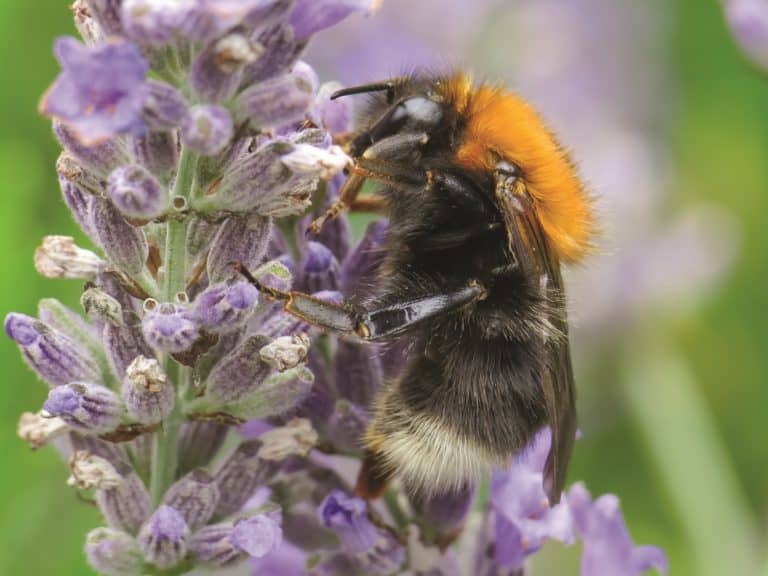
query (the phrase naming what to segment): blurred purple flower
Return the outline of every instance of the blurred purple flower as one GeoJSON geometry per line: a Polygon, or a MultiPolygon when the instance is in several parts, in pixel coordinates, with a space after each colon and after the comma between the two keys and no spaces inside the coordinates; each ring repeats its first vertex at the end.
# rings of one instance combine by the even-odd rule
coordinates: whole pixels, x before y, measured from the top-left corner
{"type": "Polygon", "coordinates": [[[661,549],[651,546],[635,546],[629,534],[622,515],[617,497],[611,494],[603,495],[593,502],[589,493],[581,482],[570,488],[567,500],[572,514],[574,527],[583,541],[583,550],[581,564],[581,576],[600,576],[611,574],[626,576],[637,576],[651,569],[656,569],[662,574],[666,574],[668,566],[666,557],[661,549]]]}
{"type": "Polygon", "coordinates": [[[763,0],[723,0],[726,16],[734,37],[746,54],[761,68],[768,71],[768,4],[763,0]]]}
{"type": "Polygon", "coordinates": [[[141,115],[144,104],[149,92],[145,80],[149,65],[135,45],[129,43],[116,41],[88,48],[72,37],[61,37],[55,45],[56,56],[63,71],[41,101],[40,110],[43,114],[60,120],[69,126],[83,144],[92,145],[116,135],[143,132],[144,125],[141,115]]]}
{"type": "Polygon", "coordinates": [[[569,509],[562,502],[551,509],[543,485],[543,471],[551,440],[551,430],[547,427],[540,431],[523,452],[517,456],[508,470],[494,472],[491,483],[491,503],[495,512],[496,561],[502,566],[519,568],[527,556],[537,551],[546,540],[553,539],[566,543],[572,543],[574,539],[569,509]]]}
{"type": "Polygon", "coordinates": [[[332,26],[338,23],[354,12],[369,13],[378,5],[377,0],[299,0],[290,16],[289,21],[294,30],[295,38],[304,39],[321,30],[332,26]]]}
{"type": "Polygon", "coordinates": [[[361,563],[367,574],[390,574],[398,569],[405,560],[405,549],[389,531],[372,523],[368,515],[368,506],[362,499],[349,496],[343,492],[337,490],[328,495],[317,511],[324,526],[334,531],[341,541],[342,549],[361,563]]]}

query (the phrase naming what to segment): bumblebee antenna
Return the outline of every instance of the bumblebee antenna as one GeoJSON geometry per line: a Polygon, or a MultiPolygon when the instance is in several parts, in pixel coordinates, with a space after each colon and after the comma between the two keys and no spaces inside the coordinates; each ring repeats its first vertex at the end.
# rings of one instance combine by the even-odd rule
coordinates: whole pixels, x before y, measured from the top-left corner
{"type": "Polygon", "coordinates": [[[387,102],[390,104],[394,101],[395,82],[391,80],[384,82],[380,82],[350,87],[341,89],[333,93],[330,97],[331,100],[350,95],[386,91],[387,102]]]}

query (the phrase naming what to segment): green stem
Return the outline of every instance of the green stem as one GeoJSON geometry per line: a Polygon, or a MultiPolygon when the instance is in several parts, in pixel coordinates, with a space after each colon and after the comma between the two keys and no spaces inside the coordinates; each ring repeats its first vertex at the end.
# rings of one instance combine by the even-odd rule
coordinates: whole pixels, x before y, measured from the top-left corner
{"type": "Polygon", "coordinates": [[[150,490],[153,506],[159,505],[166,490],[175,480],[178,462],[178,456],[177,449],[179,430],[183,420],[181,392],[186,388],[183,384],[188,377],[189,369],[168,358],[166,362],[166,369],[169,373],[174,367],[176,373],[173,379],[177,386],[177,396],[173,411],[163,422],[161,430],[154,433],[151,469],[150,490]]]}
{"type": "MultiPolygon", "coordinates": [[[[173,411],[162,423],[162,428],[154,434],[152,454],[150,486],[151,497],[155,506],[160,503],[165,492],[175,479],[178,460],[177,449],[179,430],[183,420],[183,411],[184,395],[188,387],[189,369],[176,362],[168,355],[164,362],[164,368],[176,390],[176,400],[173,411]]],[[[172,302],[176,294],[184,290],[186,281],[186,245],[187,218],[179,220],[172,218],[167,221],[165,251],[163,259],[164,277],[162,296],[165,301],[172,302]]],[[[193,184],[197,160],[196,155],[187,149],[183,148],[173,192],[174,197],[188,198],[193,184]]]]}

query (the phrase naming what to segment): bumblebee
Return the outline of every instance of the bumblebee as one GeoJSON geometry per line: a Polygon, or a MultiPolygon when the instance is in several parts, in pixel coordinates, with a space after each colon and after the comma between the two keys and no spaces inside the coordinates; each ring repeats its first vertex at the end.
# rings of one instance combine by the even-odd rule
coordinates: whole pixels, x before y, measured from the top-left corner
{"type": "Polygon", "coordinates": [[[551,426],[552,442],[545,468],[545,485],[551,504],[560,500],[576,430],[573,377],[561,265],[578,262],[589,250],[593,227],[591,200],[569,156],[532,107],[516,94],[488,84],[475,85],[465,73],[450,75],[417,75],[340,90],[332,98],[364,93],[370,94],[356,133],[346,146],[354,162],[336,203],[310,227],[317,234],[325,221],[348,209],[376,209],[389,219],[390,228],[382,262],[370,284],[371,290],[361,301],[338,304],[321,301],[307,294],[274,290],[242,271],[259,290],[284,303],[285,311],[327,330],[372,342],[385,342],[407,337],[413,344],[405,370],[379,392],[365,438],[366,452],[356,491],[367,499],[378,496],[395,474],[414,492],[439,493],[461,488],[494,466],[504,466],[543,426],[551,426]],[[374,195],[357,196],[366,180],[379,184],[374,195]]]}

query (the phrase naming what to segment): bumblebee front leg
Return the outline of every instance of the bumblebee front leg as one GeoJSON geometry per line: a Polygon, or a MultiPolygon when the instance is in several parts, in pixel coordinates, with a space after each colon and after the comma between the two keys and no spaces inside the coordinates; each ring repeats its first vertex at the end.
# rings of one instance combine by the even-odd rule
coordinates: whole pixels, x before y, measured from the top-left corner
{"type": "Polygon", "coordinates": [[[277,290],[265,285],[255,278],[251,274],[242,264],[237,263],[235,269],[262,293],[271,298],[282,302],[286,312],[311,324],[336,333],[355,335],[363,340],[372,341],[386,340],[398,336],[421,321],[453,311],[485,298],[487,294],[485,287],[475,280],[457,289],[443,293],[432,294],[368,310],[358,308],[345,303],[339,304],[325,301],[301,292],[277,290]]]}

